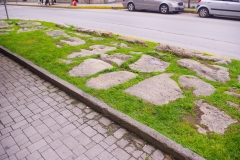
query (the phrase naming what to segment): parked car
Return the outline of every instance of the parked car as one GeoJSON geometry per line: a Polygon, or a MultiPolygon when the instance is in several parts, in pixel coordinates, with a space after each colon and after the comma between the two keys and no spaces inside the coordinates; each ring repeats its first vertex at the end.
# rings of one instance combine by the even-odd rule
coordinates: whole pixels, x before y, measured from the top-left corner
{"type": "Polygon", "coordinates": [[[169,13],[170,12],[174,12],[176,13],[184,10],[184,3],[180,0],[123,0],[122,5],[130,11],[139,10],[140,10],[159,11],[160,13],[165,14],[169,13]]]}
{"type": "Polygon", "coordinates": [[[240,17],[240,0],[198,0],[198,4],[196,8],[197,11],[200,17],[205,18],[211,16],[217,15],[222,16],[229,16],[240,17]]]}

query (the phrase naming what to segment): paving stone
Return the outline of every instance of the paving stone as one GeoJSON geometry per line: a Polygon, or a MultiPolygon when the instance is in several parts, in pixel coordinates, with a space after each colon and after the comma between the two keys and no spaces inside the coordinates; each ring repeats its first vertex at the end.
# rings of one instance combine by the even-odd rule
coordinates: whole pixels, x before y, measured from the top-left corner
{"type": "Polygon", "coordinates": [[[5,150],[8,148],[9,148],[14,145],[16,144],[14,140],[11,136],[9,136],[1,140],[1,144],[5,150]]]}
{"type": "Polygon", "coordinates": [[[128,160],[130,157],[130,155],[126,152],[123,150],[119,148],[116,148],[111,154],[116,158],[119,160],[128,160]]]}
{"type": "Polygon", "coordinates": [[[96,156],[101,160],[108,160],[112,158],[113,157],[109,152],[105,151],[103,151],[100,155],[96,156]]]}
{"type": "Polygon", "coordinates": [[[23,144],[28,142],[29,141],[26,135],[24,134],[19,134],[18,136],[14,137],[15,140],[18,145],[23,145],[23,144]]]}
{"type": "Polygon", "coordinates": [[[112,69],[112,66],[109,64],[101,60],[95,59],[90,58],[90,59],[85,60],[79,65],[75,67],[71,70],[69,72],[70,76],[76,76],[83,77],[95,74],[101,71],[108,69],[112,69]]]}
{"type": "Polygon", "coordinates": [[[136,74],[131,72],[125,71],[120,71],[116,72],[112,72],[99,75],[98,77],[89,79],[86,84],[89,87],[97,89],[107,89],[114,86],[124,83],[136,77],[138,75],[136,74]]]}
{"type": "Polygon", "coordinates": [[[71,131],[76,128],[73,124],[70,124],[61,129],[59,131],[63,134],[69,133],[71,131]]]}
{"type": "Polygon", "coordinates": [[[41,158],[41,154],[40,156],[39,152],[36,151],[34,152],[31,154],[30,153],[27,157],[26,156],[27,160],[36,160],[41,158]]]}
{"type": "Polygon", "coordinates": [[[151,153],[152,155],[152,153],[155,149],[150,145],[146,145],[142,148],[143,150],[144,151],[150,155],[151,153]]]}
{"type": "Polygon", "coordinates": [[[10,116],[6,116],[2,118],[1,117],[1,122],[5,125],[13,121],[13,120],[10,116]]]}
{"type": "Polygon", "coordinates": [[[68,148],[72,150],[74,148],[79,144],[77,140],[76,140],[72,137],[71,136],[69,137],[64,140],[63,141],[63,142],[68,148]]]}
{"type": "Polygon", "coordinates": [[[37,133],[37,134],[34,135],[30,137],[29,138],[32,143],[36,143],[34,142],[38,141],[42,139],[42,136],[41,135],[37,133]]]}
{"type": "Polygon", "coordinates": [[[134,63],[128,66],[131,68],[131,69],[140,71],[141,72],[164,72],[169,65],[171,63],[165,62],[163,61],[154,57],[147,55],[142,55],[142,56],[139,60],[134,63]]]}
{"type": "Polygon", "coordinates": [[[162,152],[158,150],[157,150],[152,154],[150,159],[153,160],[158,159],[159,160],[163,160],[164,158],[164,156],[162,152]]]}
{"type": "Polygon", "coordinates": [[[58,157],[59,159],[59,157],[54,150],[50,148],[50,149],[47,150],[42,153],[42,157],[43,156],[45,160],[56,160],[58,157]]]}
{"type": "Polygon", "coordinates": [[[112,122],[108,119],[104,117],[103,117],[99,119],[99,123],[100,121],[103,125],[107,126],[111,124],[112,122]]]}
{"type": "Polygon", "coordinates": [[[202,100],[196,100],[195,103],[203,113],[203,115],[201,115],[201,121],[200,123],[208,127],[209,131],[212,131],[218,134],[224,134],[225,129],[230,125],[235,123],[238,121],[233,119],[222,111],[221,111],[217,108],[206,103],[202,100]]]}
{"type": "Polygon", "coordinates": [[[37,150],[46,145],[47,144],[45,140],[43,139],[40,140],[29,146],[28,145],[28,150],[32,153],[37,150]]]}
{"type": "Polygon", "coordinates": [[[155,76],[151,78],[145,80],[125,90],[125,92],[143,99],[147,101],[156,105],[160,105],[167,104],[171,101],[174,101],[179,98],[183,98],[184,97],[181,90],[175,81],[174,81],[170,78],[169,77],[173,74],[160,74],[162,75],[155,76]]]}
{"type": "Polygon", "coordinates": [[[179,79],[180,84],[184,87],[193,87],[194,89],[193,93],[194,93],[195,96],[208,96],[214,93],[216,89],[210,84],[205,82],[198,78],[194,76],[186,75],[182,76],[180,76],[179,79]]]}
{"type": "Polygon", "coordinates": [[[7,152],[8,156],[10,156],[18,152],[19,150],[20,152],[20,148],[16,145],[14,145],[9,148],[4,150],[7,152]]]}
{"type": "Polygon", "coordinates": [[[228,92],[230,91],[226,91],[223,93],[225,93],[232,96],[239,98],[240,98],[240,94],[238,94],[232,91],[228,92]]]}
{"type": "Polygon", "coordinates": [[[104,138],[105,137],[100,134],[96,134],[93,138],[92,136],[92,140],[96,142],[97,143],[101,142],[104,138]]]}
{"type": "Polygon", "coordinates": [[[40,124],[42,125],[38,125],[36,128],[37,131],[41,134],[43,134],[51,130],[44,124],[40,124]]]}
{"type": "Polygon", "coordinates": [[[83,133],[76,137],[76,138],[79,142],[81,145],[85,146],[91,142],[92,140],[87,136],[83,133]]]}
{"type": "Polygon", "coordinates": [[[26,148],[16,153],[16,157],[19,159],[21,159],[25,157],[31,153],[29,152],[26,148]]]}
{"type": "Polygon", "coordinates": [[[96,145],[92,148],[89,150],[85,152],[85,155],[90,159],[92,159],[97,156],[104,151],[104,148],[103,148],[99,145],[98,144],[96,145]]]}
{"type": "Polygon", "coordinates": [[[66,159],[67,158],[73,154],[66,146],[62,145],[62,146],[58,148],[55,150],[57,153],[62,159],[66,159]]]}
{"type": "Polygon", "coordinates": [[[109,145],[111,145],[117,141],[117,139],[116,138],[112,136],[108,136],[105,140],[104,138],[104,142],[105,142],[109,145]]]}
{"type": "Polygon", "coordinates": [[[207,66],[200,63],[196,61],[188,59],[182,59],[177,61],[177,63],[181,66],[196,72],[199,76],[205,77],[205,78],[210,80],[212,81],[216,81],[225,82],[229,80],[230,80],[228,69],[224,67],[215,65],[209,65],[207,66]]]}
{"type": "Polygon", "coordinates": [[[119,139],[124,136],[125,132],[126,134],[127,132],[125,129],[121,128],[119,129],[115,132],[114,133],[114,138],[115,136],[118,140],[119,139]]]}
{"type": "Polygon", "coordinates": [[[82,145],[78,145],[77,147],[72,150],[77,156],[79,156],[85,152],[86,150],[82,145]]]}
{"type": "Polygon", "coordinates": [[[112,64],[112,63],[116,63],[119,67],[125,62],[128,60],[132,59],[133,57],[128,55],[117,53],[116,54],[110,55],[105,54],[101,54],[100,59],[101,59],[106,62],[112,64]]]}
{"type": "Polygon", "coordinates": [[[97,132],[89,126],[85,128],[81,131],[84,132],[87,136],[92,137],[96,134],[97,134],[97,132]]]}
{"type": "Polygon", "coordinates": [[[61,113],[64,117],[68,118],[66,117],[69,117],[73,115],[73,113],[66,109],[67,110],[62,111],[61,113]]]}
{"type": "Polygon", "coordinates": [[[122,138],[121,140],[117,141],[117,145],[122,148],[125,148],[125,145],[126,147],[129,142],[126,140],[122,138]]]}
{"type": "Polygon", "coordinates": [[[70,37],[70,36],[66,34],[63,30],[55,30],[51,31],[48,31],[45,33],[49,36],[56,38],[58,38],[62,36],[65,37],[70,37]]]}

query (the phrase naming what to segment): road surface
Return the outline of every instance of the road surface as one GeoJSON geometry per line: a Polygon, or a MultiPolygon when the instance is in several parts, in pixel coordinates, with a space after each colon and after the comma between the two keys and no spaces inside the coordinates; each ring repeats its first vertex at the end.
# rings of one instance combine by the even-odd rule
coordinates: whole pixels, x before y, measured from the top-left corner
{"type": "MultiPolygon", "coordinates": [[[[64,9],[44,7],[9,6],[8,7],[9,17],[13,19],[21,18],[22,19],[41,20],[55,22],[59,22],[84,27],[95,29],[106,30],[119,34],[128,35],[149,40],[180,46],[185,48],[189,48],[206,52],[230,57],[240,59],[240,19],[220,18],[199,18],[198,15],[185,13],[164,15],[154,12],[148,12],[142,11],[134,12],[130,12],[126,10],[100,10],[70,9],[64,9]]],[[[0,19],[5,19],[6,17],[4,6],[0,5],[0,19]]]]}

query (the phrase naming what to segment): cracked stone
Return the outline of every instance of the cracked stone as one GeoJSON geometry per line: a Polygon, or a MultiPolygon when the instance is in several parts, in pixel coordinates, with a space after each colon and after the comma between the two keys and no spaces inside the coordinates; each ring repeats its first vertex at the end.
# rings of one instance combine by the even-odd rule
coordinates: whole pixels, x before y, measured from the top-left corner
{"type": "Polygon", "coordinates": [[[51,31],[47,31],[46,34],[49,36],[56,38],[58,38],[62,36],[65,37],[71,37],[63,31],[61,30],[49,30],[51,31]]]}
{"type": "Polygon", "coordinates": [[[62,23],[56,23],[56,26],[60,28],[70,28],[70,26],[62,23]]]}
{"type": "Polygon", "coordinates": [[[154,57],[147,55],[143,55],[138,61],[128,66],[131,68],[131,69],[140,71],[141,72],[164,72],[169,65],[170,63],[162,61],[154,57]]]}
{"type": "Polygon", "coordinates": [[[86,43],[85,40],[79,39],[81,38],[74,37],[70,37],[66,40],[60,40],[60,41],[65,43],[71,46],[76,46],[81,45],[86,43]]]}
{"type": "Polygon", "coordinates": [[[123,54],[117,54],[119,53],[111,55],[103,54],[99,57],[104,61],[110,63],[115,63],[119,66],[123,65],[122,64],[128,60],[134,58],[131,56],[123,54]]]}
{"type": "Polygon", "coordinates": [[[181,90],[175,81],[174,81],[169,77],[173,74],[160,74],[162,75],[155,76],[145,80],[123,91],[129,94],[145,100],[146,101],[156,105],[160,105],[167,104],[171,101],[174,101],[179,98],[184,98],[184,97],[181,90]]]}
{"type": "Polygon", "coordinates": [[[175,54],[177,56],[179,56],[185,58],[196,58],[200,60],[206,60],[216,62],[218,64],[227,64],[231,63],[231,59],[229,58],[222,57],[218,56],[207,56],[198,51],[193,50],[189,49],[186,49],[171,45],[163,44],[159,44],[155,49],[159,51],[168,52],[175,54]]]}
{"type": "Polygon", "coordinates": [[[81,52],[74,52],[66,57],[70,58],[74,58],[79,57],[90,56],[94,55],[103,54],[110,51],[116,50],[116,48],[115,47],[111,47],[102,45],[94,45],[88,48],[91,50],[89,50],[81,49],[81,52]]]}
{"type": "Polygon", "coordinates": [[[112,67],[111,65],[101,60],[93,59],[89,58],[91,59],[88,59],[84,61],[79,65],[75,67],[70,71],[69,72],[70,76],[77,76],[82,77],[92,75],[98,72],[102,71],[106,69],[111,69],[112,67]]]}
{"type": "Polygon", "coordinates": [[[225,82],[229,80],[230,80],[228,69],[224,67],[215,65],[209,65],[209,67],[202,64],[196,61],[188,59],[182,59],[177,61],[177,63],[181,66],[196,72],[198,75],[206,78],[210,80],[215,81],[225,82]]]}
{"type": "Polygon", "coordinates": [[[145,41],[133,38],[124,36],[120,36],[116,39],[119,40],[124,40],[130,43],[136,44],[148,47],[148,46],[145,41]]]}
{"type": "Polygon", "coordinates": [[[97,89],[107,89],[113,86],[115,86],[119,84],[124,83],[131,79],[135,78],[138,75],[131,72],[125,71],[119,71],[117,72],[113,72],[99,75],[99,76],[95,78],[91,78],[91,79],[87,81],[86,85],[89,87],[97,89]]]}
{"type": "Polygon", "coordinates": [[[194,89],[193,93],[194,93],[195,96],[208,96],[214,93],[216,89],[210,84],[205,82],[198,78],[194,76],[184,75],[182,76],[180,76],[179,79],[180,84],[184,87],[193,87],[194,89]]]}
{"type": "Polygon", "coordinates": [[[236,123],[237,123],[237,121],[233,119],[228,115],[221,111],[217,108],[206,103],[202,100],[198,100],[194,102],[199,108],[203,113],[202,117],[201,115],[201,119],[200,123],[206,126],[207,126],[209,131],[214,132],[218,134],[224,134],[225,129],[230,125],[236,123]]]}

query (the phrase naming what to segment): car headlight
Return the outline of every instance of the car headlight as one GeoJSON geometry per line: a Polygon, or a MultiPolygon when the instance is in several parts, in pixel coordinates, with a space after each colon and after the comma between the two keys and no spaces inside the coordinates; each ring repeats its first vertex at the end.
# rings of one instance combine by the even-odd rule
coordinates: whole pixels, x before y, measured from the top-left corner
{"type": "Polygon", "coordinates": [[[177,2],[173,2],[172,5],[174,7],[178,7],[178,3],[177,2]]]}

